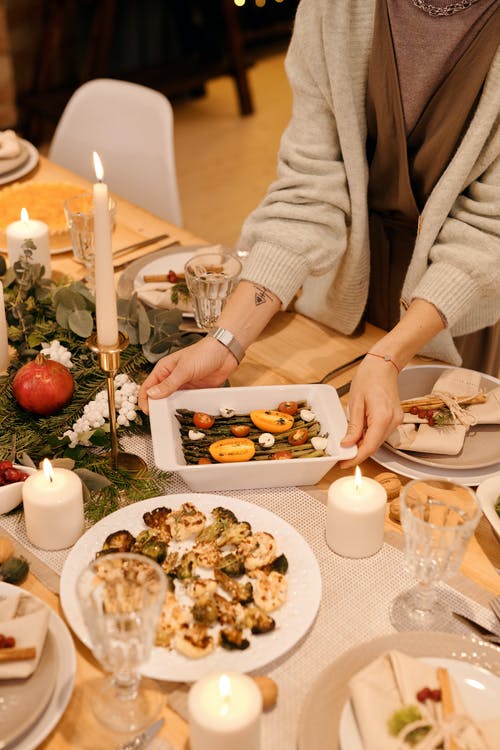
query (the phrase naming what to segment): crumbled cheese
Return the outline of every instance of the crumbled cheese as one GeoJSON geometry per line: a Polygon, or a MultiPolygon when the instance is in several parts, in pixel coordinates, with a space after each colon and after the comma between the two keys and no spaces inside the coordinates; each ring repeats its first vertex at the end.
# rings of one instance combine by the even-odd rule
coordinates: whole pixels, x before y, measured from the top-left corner
{"type": "Polygon", "coordinates": [[[274,437],[271,433],[265,432],[260,435],[258,441],[261,446],[265,448],[269,448],[273,446],[275,442],[275,438],[274,437]]]}
{"type": "Polygon", "coordinates": [[[196,430],[189,430],[188,434],[188,438],[193,441],[196,441],[201,439],[205,437],[204,433],[196,430]]]}
{"type": "Polygon", "coordinates": [[[225,418],[229,418],[233,416],[235,414],[235,410],[229,407],[220,407],[220,412],[221,416],[225,418]]]}
{"type": "Polygon", "coordinates": [[[311,443],[314,449],[319,451],[321,450],[325,450],[327,446],[328,438],[325,436],[320,436],[315,436],[311,438],[311,443]]]}
{"type": "Polygon", "coordinates": [[[308,422],[313,421],[316,417],[315,413],[308,409],[302,409],[300,412],[300,417],[304,422],[308,422]]]}

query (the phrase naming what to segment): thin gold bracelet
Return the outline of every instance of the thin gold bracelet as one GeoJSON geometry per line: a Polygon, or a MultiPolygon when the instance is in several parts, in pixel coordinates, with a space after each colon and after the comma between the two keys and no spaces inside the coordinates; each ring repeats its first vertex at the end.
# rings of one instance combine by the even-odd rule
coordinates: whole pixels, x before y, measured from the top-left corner
{"type": "Polygon", "coordinates": [[[394,366],[398,373],[398,375],[401,371],[401,370],[392,358],[392,356],[388,354],[383,355],[370,352],[366,354],[372,356],[382,359],[387,362],[389,362],[394,366]]]}

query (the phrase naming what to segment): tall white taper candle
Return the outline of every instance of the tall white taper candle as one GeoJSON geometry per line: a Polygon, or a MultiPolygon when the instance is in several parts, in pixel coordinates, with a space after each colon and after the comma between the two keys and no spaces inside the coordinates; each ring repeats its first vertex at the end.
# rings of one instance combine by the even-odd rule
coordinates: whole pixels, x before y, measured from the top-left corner
{"type": "Polygon", "coordinates": [[[111,218],[109,208],[109,196],[108,187],[103,181],[103,167],[98,154],[93,152],[95,172],[98,182],[93,185],[94,213],[94,240],[95,262],[95,287],[96,309],[97,343],[102,346],[115,346],[118,342],[118,331],[117,308],[112,257],[111,224],[111,218]]]}

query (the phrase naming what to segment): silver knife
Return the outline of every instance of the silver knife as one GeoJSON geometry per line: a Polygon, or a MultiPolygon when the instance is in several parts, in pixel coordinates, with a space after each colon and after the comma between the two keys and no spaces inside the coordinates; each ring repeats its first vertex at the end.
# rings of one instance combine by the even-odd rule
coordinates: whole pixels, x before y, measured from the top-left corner
{"type": "Polygon", "coordinates": [[[484,639],[495,644],[500,645],[500,632],[496,632],[478,623],[474,620],[467,616],[457,612],[452,612],[454,617],[474,630],[484,639]]]}
{"type": "Polygon", "coordinates": [[[136,242],[124,247],[120,248],[113,252],[113,257],[118,257],[118,256],[147,246],[168,238],[169,235],[164,233],[159,235],[136,242]]]}
{"type": "Polygon", "coordinates": [[[136,736],[131,740],[122,745],[117,746],[116,750],[141,750],[146,747],[153,738],[160,730],[164,723],[164,719],[161,718],[145,730],[136,736]]]}

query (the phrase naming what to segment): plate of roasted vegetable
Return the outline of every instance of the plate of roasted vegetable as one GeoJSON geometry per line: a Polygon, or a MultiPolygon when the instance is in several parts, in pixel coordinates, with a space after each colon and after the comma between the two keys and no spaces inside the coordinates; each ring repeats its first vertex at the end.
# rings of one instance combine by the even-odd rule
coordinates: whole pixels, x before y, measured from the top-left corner
{"type": "Polygon", "coordinates": [[[200,389],[178,391],[167,398],[149,401],[153,449],[158,468],[178,472],[191,489],[198,490],[233,489],[316,484],[340,459],[353,458],[357,447],[343,448],[340,443],[347,429],[345,414],[335,389],[328,385],[297,384],[295,385],[200,389]]]}
{"type": "Polygon", "coordinates": [[[68,622],[79,638],[89,647],[90,641],[81,613],[76,593],[76,581],[82,569],[97,556],[112,554],[116,551],[130,551],[150,556],[163,567],[168,582],[166,598],[157,628],[156,645],[142,672],[152,678],[171,681],[195,681],[207,672],[228,670],[246,672],[257,670],[286,653],[307,633],[315,618],[321,598],[321,577],[316,559],[308,544],[294,528],[274,513],[245,501],[221,495],[186,493],[151,498],[116,511],[99,522],[82,536],[68,555],[62,572],[60,588],[61,603],[68,622]]]}

